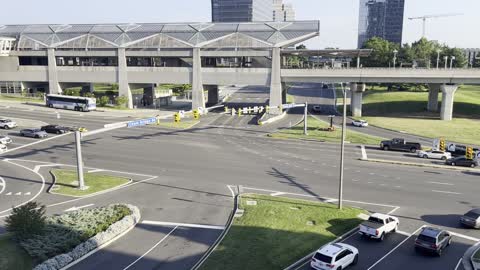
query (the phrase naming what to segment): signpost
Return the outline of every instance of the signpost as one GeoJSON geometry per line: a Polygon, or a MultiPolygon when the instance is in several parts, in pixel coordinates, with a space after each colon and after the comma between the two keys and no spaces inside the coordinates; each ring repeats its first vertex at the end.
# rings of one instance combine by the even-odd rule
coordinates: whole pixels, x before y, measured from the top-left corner
{"type": "Polygon", "coordinates": [[[155,117],[150,117],[152,118],[143,119],[132,121],[127,123],[127,127],[129,128],[141,126],[152,124],[155,124],[157,122],[157,118],[155,117]]]}
{"type": "Polygon", "coordinates": [[[85,190],[84,178],[83,169],[83,162],[81,148],[81,136],[80,131],[75,131],[76,152],[77,160],[77,172],[78,176],[79,188],[81,190],[85,190]]]}
{"type": "Polygon", "coordinates": [[[307,132],[308,126],[308,104],[307,102],[303,105],[305,106],[304,109],[304,135],[308,135],[308,130],[307,132]]]}

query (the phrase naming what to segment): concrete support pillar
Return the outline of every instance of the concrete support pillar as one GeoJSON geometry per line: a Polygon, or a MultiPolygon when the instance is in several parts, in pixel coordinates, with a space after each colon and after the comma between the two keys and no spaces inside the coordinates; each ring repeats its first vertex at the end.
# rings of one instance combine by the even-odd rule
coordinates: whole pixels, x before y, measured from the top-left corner
{"type": "MultiPolygon", "coordinates": [[[[272,51],[272,62],[270,84],[270,95],[269,106],[272,107],[280,106],[282,103],[282,94],[281,71],[281,57],[280,48],[275,47],[272,51]]],[[[270,114],[279,114],[282,112],[277,109],[270,109],[270,114]]]]}
{"type": "Polygon", "coordinates": [[[154,104],[155,94],[155,85],[151,84],[153,85],[144,88],[143,103],[142,105],[145,106],[150,106],[154,104]]]}
{"type": "Polygon", "coordinates": [[[200,108],[205,108],[205,100],[203,88],[202,72],[201,59],[201,52],[200,48],[193,48],[193,52],[192,83],[192,109],[194,110],[200,108]]]}
{"type": "Polygon", "coordinates": [[[361,117],[362,115],[362,105],[363,93],[366,89],[366,85],[361,83],[351,83],[350,85],[351,95],[350,104],[351,116],[354,117],[361,117]]]}
{"type": "Polygon", "coordinates": [[[118,51],[118,80],[119,92],[119,96],[123,96],[127,97],[128,100],[126,106],[127,108],[132,109],[133,107],[132,93],[131,92],[128,80],[127,71],[127,66],[126,59],[125,48],[119,48],[118,51]]]}
{"type": "Polygon", "coordinates": [[[208,100],[207,102],[209,106],[211,106],[217,104],[219,101],[219,90],[217,85],[205,85],[204,87],[208,92],[208,100]]]}
{"type": "Polygon", "coordinates": [[[440,86],[442,93],[441,115],[440,116],[441,120],[445,120],[449,121],[452,120],[453,111],[454,97],[455,93],[458,88],[458,85],[450,85],[444,84],[440,86]]]}
{"type": "Polygon", "coordinates": [[[48,72],[49,94],[61,94],[62,90],[59,84],[58,79],[57,68],[56,61],[55,52],[53,48],[49,48],[47,51],[48,61],[48,72]]]}
{"type": "Polygon", "coordinates": [[[431,112],[437,112],[438,110],[438,98],[441,85],[442,84],[429,84],[429,90],[428,101],[427,110],[431,112]]]}

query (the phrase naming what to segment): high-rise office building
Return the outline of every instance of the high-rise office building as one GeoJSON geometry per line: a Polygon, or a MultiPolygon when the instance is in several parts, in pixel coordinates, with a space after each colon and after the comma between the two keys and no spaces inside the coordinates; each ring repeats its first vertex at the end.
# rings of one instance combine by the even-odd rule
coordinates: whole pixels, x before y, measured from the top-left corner
{"type": "Polygon", "coordinates": [[[366,41],[374,37],[379,37],[394,43],[401,44],[403,31],[404,8],[405,0],[360,0],[358,37],[358,47],[361,48],[366,41]]]}
{"type": "Polygon", "coordinates": [[[272,21],[273,7],[273,0],[212,0],[212,22],[241,22],[264,21],[272,21]]]}
{"type": "Polygon", "coordinates": [[[273,21],[294,21],[295,19],[295,12],[293,8],[292,4],[285,4],[284,5],[283,0],[273,0],[273,21]]]}

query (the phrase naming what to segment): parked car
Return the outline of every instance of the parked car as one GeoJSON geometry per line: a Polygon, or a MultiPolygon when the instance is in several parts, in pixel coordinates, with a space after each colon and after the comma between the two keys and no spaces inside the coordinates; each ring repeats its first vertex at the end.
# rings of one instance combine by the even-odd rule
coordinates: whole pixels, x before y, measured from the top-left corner
{"type": "Polygon", "coordinates": [[[392,232],[396,232],[398,228],[399,222],[398,218],[391,216],[379,213],[375,213],[370,216],[368,220],[359,225],[359,233],[364,236],[382,241],[384,240],[385,235],[392,232]]]}
{"type": "Polygon", "coordinates": [[[48,125],[46,126],[42,126],[41,129],[43,131],[47,132],[47,133],[62,134],[66,133],[70,131],[70,128],[57,125],[48,125]]]}
{"type": "Polygon", "coordinates": [[[448,247],[450,245],[452,236],[449,232],[441,229],[430,227],[426,227],[422,229],[422,230],[415,240],[415,249],[418,251],[425,251],[435,253],[440,256],[447,246],[448,247]]]}
{"type": "Polygon", "coordinates": [[[461,224],[465,225],[465,226],[477,229],[480,229],[480,208],[476,208],[478,209],[473,209],[468,212],[461,217],[460,220],[461,224]]]}
{"type": "Polygon", "coordinates": [[[12,139],[10,137],[2,135],[0,135],[0,144],[6,145],[12,143],[12,139]]]}
{"type": "Polygon", "coordinates": [[[360,127],[366,127],[368,126],[368,122],[365,120],[353,120],[352,123],[353,126],[360,127]]]}
{"type": "Polygon", "coordinates": [[[415,153],[417,150],[421,150],[421,145],[420,143],[412,142],[407,142],[403,139],[399,138],[395,138],[389,141],[382,141],[380,144],[380,148],[383,150],[387,150],[385,151],[392,150],[409,151],[413,153],[415,153]]]}
{"type": "Polygon", "coordinates": [[[341,243],[336,243],[332,244],[328,244],[320,248],[313,256],[310,264],[311,268],[319,270],[339,270],[347,268],[348,266],[357,264],[359,255],[358,249],[350,245],[345,244],[341,243]]]}
{"type": "Polygon", "coordinates": [[[4,129],[9,129],[17,127],[17,123],[16,122],[9,119],[0,119],[0,127],[4,129]]]}
{"type": "Polygon", "coordinates": [[[48,136],[48,135],[46,132],[39,129],[24,129],[20,131],[20,135],[22,136],[36,138],[44,138],[48,136]]]}
{"type": "Polygon", "coordinates": [[[7,146],[3,144],[0,144],[0,153],[2,153],[8,150],[7,146]]]}
{"type": "Polygon", "coordinates": [[[420,151],[418,152],[418,156],[422,158],[447,160],[451,158],[451,153],[437,150],[429,150],[427,151],[420,151]]]}
{"type": "Polygon", "coordinates": [[[474,160],[467,159],[465,156],[461,157],[463,156],[449,159],[448,158],[445,162],[446,165],[456,166],[471,167],[473,168],[479,165],[478,160],[472,159],[474,160]]]}

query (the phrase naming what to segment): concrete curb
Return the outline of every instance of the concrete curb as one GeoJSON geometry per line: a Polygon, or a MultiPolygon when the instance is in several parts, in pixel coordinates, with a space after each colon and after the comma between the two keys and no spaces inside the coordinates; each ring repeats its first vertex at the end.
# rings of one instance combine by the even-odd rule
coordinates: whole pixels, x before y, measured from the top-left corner
{"type": "Polygon", "coordinates": [[[366,159],[360,158],[359,160],[363,161],[380,163],[391,164],[402,165],[409,166],[424,167],[435,168],[451,170],[460,171],[464,171],[475,172],[480,173],[480,169],[474,169],[466,167],[458,167],[442,165],[427,164],[410,162],[406,162],[390,160],[376,159],[366,159]]]}
{"type": "Polygon", "coordinates": [[[195,270],[199,269],[223,240],[228,233],[230,229],[233,222],[235,213],[236,213],[238,208],[237,207],[239,199],[239,195],[237,193],[234,198],[233,207],[232,212],[231,212],[228,220],[227,221],[227,225],[223,231],[212,246],[211,246],[195,265],[191,268],[191,270],[195,270]]]}
{"type": "MultiPolygon", "coordinates": [[[[282,270],[295,270],[302,266],[310,260],[317,250],[315,250],[296,262],[284,269],[282,270]]],[[[334,240],[330,242],[325,244],[326,245],[336,243],[340,241],[345,238],[349,237],[349,236],[354,234],[358,229],[358,226],[356,226],[356,227],[347,232],[334,240]]]]}
{"type": "MultiPolygon", "coordinates": [[[[269,124],[277,121],[282,119],[286,116],[287,112],[288,111],[284,111],[283,113],[277,116],[275,116],[267,120],[263,121],[261,119],[258,121],[259,125],[269,124]]],[[[267,115],[266,113],[265,115],[267,115]]]]}

